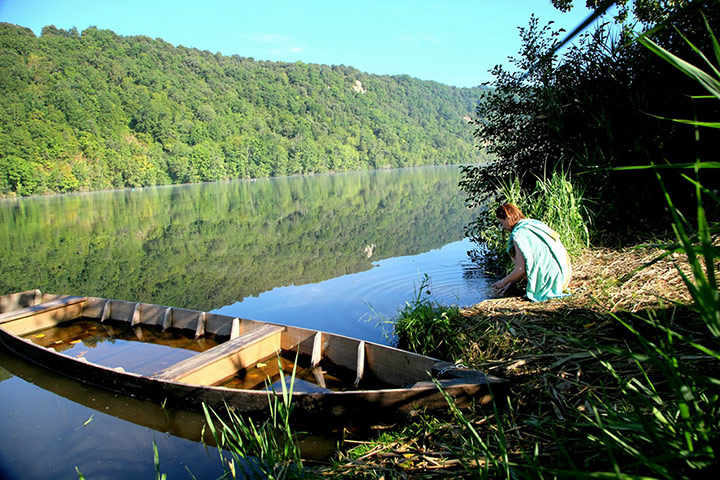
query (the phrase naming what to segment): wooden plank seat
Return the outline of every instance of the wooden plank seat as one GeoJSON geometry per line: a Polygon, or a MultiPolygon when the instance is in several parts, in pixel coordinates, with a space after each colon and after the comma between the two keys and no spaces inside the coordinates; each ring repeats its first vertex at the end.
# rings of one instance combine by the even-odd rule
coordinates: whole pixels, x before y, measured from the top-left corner
{"type": "Polygon", "coordinates": [[[0,324],[4,330],[8,331],[17,335],[25,335],[40,330],[54,326],[61,322],[78,318],[82,315],[83,304],[87,299],[87,297],[72,296],[64,296],[53,300],[24,308],[0,314],[0,324]]]}
{"type": "Polygon", "coordinates": [[[0,296],[0,313],[4,313],[35,305],[42,303],[42,292],[38,289],[31,290],[0,296]]]}
{"type": "Polygon", "coordinates": [[[151,378],[163,379],[203,385],[213,385],[233,375],[239,370],[251,366],[275,353],[281,349],[281,335],[286,327],[266,324],[199,354],[152,374],[151,378]]]}

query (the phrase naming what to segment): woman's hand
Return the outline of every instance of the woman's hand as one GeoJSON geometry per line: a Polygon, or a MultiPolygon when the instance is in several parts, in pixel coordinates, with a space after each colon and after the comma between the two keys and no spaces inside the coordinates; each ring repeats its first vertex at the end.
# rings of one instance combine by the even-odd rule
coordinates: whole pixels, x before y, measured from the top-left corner
{"type": "Polygon", "coordinates": [[[516,282],[526,277],[526,266],[525,259],[521,251],[515,242],[513,242],[514,250],[517,254],[511,257],[514,265],[514,268],[512,272],[502,279],[496,282],[492,286],[492,288],[496,289],[501,296],[516,282]]]}
{"type": "Polygon", "coordinates": [[[491,287],[497,290],[500,295],[502,295],[511,287],[514,282],[503,279],[499,281],[494,283],[491,287]]]}

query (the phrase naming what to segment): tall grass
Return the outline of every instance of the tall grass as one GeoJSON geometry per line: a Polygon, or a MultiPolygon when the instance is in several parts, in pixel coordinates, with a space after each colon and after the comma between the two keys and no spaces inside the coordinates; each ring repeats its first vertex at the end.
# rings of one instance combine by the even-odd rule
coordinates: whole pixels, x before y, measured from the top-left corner
{"type": "Polygon", "coordinates": [[[458,306],[443,306],[431,300],[431,285],[429,276],[425,274],[421,281],[414,300],[406,303],[394,319],[394,332],[396,336],[396,347],[437,358],[455,361],[459,360],[463,355],[465,335],[461,332],[465,322],[458,306]]]}
{"type": "Polygon", "coordinates": [[[232,408],[226,407],[226,415],[221,415],[203,404],[207,426],[216,443],[225,472],[223,478],[264,478],[271,479],[302,478],[306,476],[297,439],[290,422],[293,407],[291,402],[297,363],[296,360],[288,387],[283,371],[281,358],[277,357],[282,388],[281,392],[274,392],[268,396],[270,417],[258,425],[250,419],[240,416],[232,408]],[[223,450],[229,452],[230,459],[223,454],[223,450]]]}
{"type": "Polygon", "coordinates": [[[615,384],[606,387],[619,389],[621,403],[607,395],[592,395],[589,401],[592,410],[581,418],[587,429],[587,439],[605,450],[609,468],[606,475],[636,474],[651,475],[655,478],[670,479],[710,478],[719,474],[720,450],[720,295],[717,280],[720,250],[715,244],[711,233],[718,228],[709,224],[702,203],[703,188],[699,182],[688,178],[697,186],[697,235],[690,235],[685,219],[674,206],[669,193],[665,190],[665,197],[672,216],[678,243],[666,246],[668,251],[685,253],[690,274],[676,260],[676,267],[694,301],[694,311],[699,321],[698,325],[676,325],[669,319],[649,314],[645,317],[637,316],[630,321],[617,317],[617,321],[631,333],[640,347],[639,351],[606,348],[597,349],[598,358],[615,380],[615,384]],[[607,352],[624,358],[635,365],[635,375],[621,374],[615,364],[603,359],[607,352]]]}
{"type": "MultiPolygon", "coordinates": [[[[642,353],[620,352],[637,365],[637,377],[620,376],[613,365],[606,363],[606,367],[615,378],[626,404],[623,409],[616,408],[603,397],[592,399],[592,414],[586,418],[596,433],[588,437],[605,445],[613,472],[645,472],[664,479],[701,478],[720,475],[720,376],[720,313],[720,291],[718,287],[720,251],[713,236],[718,233],[718,223],[711,224],[706,216],[703,195],[707,195],[720,207],[720,199],[702,185],[698,175],[703,168],[718,168],[718,164],[704,163],[698,158],[694,166],[695,178],[684,175],[696,188],[696,227],[692,227],[674,205],[657,168],[656,172],[672,217],[677,243],[665,247],[670,252],[684,254],[690,273],[686,273],[677,260],[675,265],[694,301],[694,308],[701,326],[685,334],[669,321],[651,316],[641,319],[649,328],[650,335],[641,333],[633,324],[618,319],[636,338],[642,349],[642,353]]],[[[640,38],[640,42],[684,73],[696,79],[716,100],[720,100],[720,70],[688,42],[710,67],[708,73],[663,49],[647,38],[640,38]]],[[[715,49],[716,62],[720,66],[720,46],[711,28],[705,23],[715,49]]],[[[706,128],[720,128],[720,123],[676,120],[706,128]]]]}
{"type": "Polygon", "coordinates": [[[589,232],[588,228],[589,216],[584,204],[585,202],[582,188],[572,183],[564,172],[556,172],[548,179],[538,181],[532,198],[533,202],[529,211],[529,216],[540,219],[559,233],[563,243],[568,251],[572,254],[577,254],[583,249],[589,246],[589,232]]]}
{"type": "MultiPolygon", "coordinates": [[[[489,467],[474,473],[480,478],[530,478],[685,479],[720,478],[720,290],[717,283],[720,270],[719,223],[708,220],[704,206],[707,198],[720,208],[719,196],[703,186],[698,176],[703,168],[720,168],[717,162],[702,162],[699,158],[692,166],[697,178],[684,177],[696,186],[696,225],[692,226],[676,208],[658,173],[677,239],[676,243],[666,245],[667,251],[674,254],[677,270],[694,301],[695,325],[692,319],[681,325],[662,315],[649,314],[631,318],[616,316],[617,321],[634,341],[624,347],[593,346],[593,354],[609,374],[610,381],[589,392],[585,409],[565,410],[564,418],[553,419],[545,424],[545,429],[552,432],[561,456],[538,463],[536,454],[542,447],[536,442],[533,450],[519,449],[511,459],[507,454],[506,426],[498,415],[492,434],[482,435],[450,401],[450,408],[464,428],[463,433],[470,455],[483,455],[489,467]],[[584,455],[594,450],[596,454],[590,460],[584,455]],[[572,438],[573,444],[562,443],[572,438]]],[[[642,37],[641,42],[660,56],[700,83],[714,99],[720,100],[720,69],[701,54],[710,69],[708,73],[664,50],[648,39],[642,37]]],[[[523,196],[514,196],[517,192],[515,185],[507,185],[506,198],[526,207],[533,214],[532,205],[523,196]]],[[[720,66],[720,45],[708,24],[707,28],[713,42],[716,62],[720,66]]],[[[702,128],[720,128],[720,122],[702,122],[678,120],[702,128]]],[[[538,217],[542,218],[542,210],[552,209],[549,204],[539,206],[538,217]]]]}
{"type": "Polygon", "coordinates": [[[494,213],[498,205],[506,203],[513,203],[521,209],[526,217],[541,220],[559,233],[563,244],[571,255],[575,255],[589,245],[589,231],[588,226],[590,219],[586,206],[582,187],[570,179],[567,173],[559,171],[544,179],[538,179],[533,190],[529,192],[522,189],[520,180],[516,178],[498,184],[498,193],[496,199],[489,207],[484,219],[480,220],[480,225],[473,235],[487,244],[490,250],[498,257],[506,250],[506,233],[501,230],[495,221],[494,213]]]}

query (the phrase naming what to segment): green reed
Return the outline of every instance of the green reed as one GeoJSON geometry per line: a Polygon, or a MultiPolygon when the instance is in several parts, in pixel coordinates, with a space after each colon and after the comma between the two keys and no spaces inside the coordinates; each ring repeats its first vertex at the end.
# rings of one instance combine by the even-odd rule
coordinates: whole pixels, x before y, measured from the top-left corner
{"type": "Polygon", "coordinates": [[[504,253],[507,240],[506,233],[501,230],[495,221],[495,208],[504,203],[512,203],[519,207],[528,218],[534,218],[542,221],[558,232],[565,247],[571,255],[577,254],[589,245],[590,234],[588,227],[590,215],[585,205],[587,201],[584,197],[584,189],[571,179],[567,173],[559,171],[553,173],[550,177],[537,179],[532,192],[522,188],[519,177],[499,182],[497,198],[489,207],[482,222],[483,227],[479,231],[479,238],[486,243],[491,251],[498,255],[504,253]]]}
{"type": "Polygon", "coordinates": [[[589,216],[584,205],[585,201],[582,188],[572,183],[565,172],[555,172],[549,179],[537,181],[532,198],[532,203],[529,216],[540,219],[559,233],[565,247],[571,254],[576,253],[589,246],[589,232],[586,220],[589,216]]]}
{"type": "MultiPolygon", "coordinates": [[[[717,245],[719,224],[709,222],[704,205],[707,198],[720,208],[720,198],[702,184],[698,176],[703,169],[720,167],[717,162],[703,162],[698,159],[692,167],[697,177],[684,176],[696,187],[697,206],[694,216],[698,222],[692,227],[674,205],[656,166],[630,168],[656,168],[678,242],[664,246],[668,253],[675,254],[677,270],[692,297],[695,317],[678,324],[670,315],[650,313],[629,317],[614,317],[634,341],[622,347],[589,345],[591,352],[609,375],[609,381],[591,390],[586,402],[589,408],[566,411],[563,419],[551,418],[543,425],[543,430],[550,432],[560,453],[557,458],[539,462],[536,454],[542,447],[539,443],[515,453],[512,459],[507,454],[507,426],[501,418],[512,417],[513,409],[508,407],[504,416],[495,418],[493,434],[482,435],[448,398],[450,409],[463,427],[467,454],[485,457],[487,468],[473,472],[478,478],[533,478],[681,479],[709,478],[717,475],[720,446],[720,290],[718,286],[718,274],[720,270],[720,249],[717,245]]],[[[720,70],[701,53],[710,70],[709,74],[664,50],[645,37],[642,43],[702,85],[714,99],[720,100],[720,70]]],[[[533,212],[529,203],[523,203],[515,184],[507,185],[507,199],[513,199],[533,212]]],[[[674,120],[701,128],[720,128],[720,123],[674,120]]],[[[707,25],[715,50],[716,63],[720,66],[720,46],[711,28],[707,25]]],[[[548,211],[553,203],[537,206],[548,211]]]]}
{"type": "Polygon", "coordinates": [[[268,396],[269,406],[269,417],[258,425],[250,419],[237,414],[231,407],[226,407],[226,414],[225,418],[210,408],[203,404],[207,427],[215,440],[225,472],[223,478],[266,478],[271,479],[304,478],[306,473],[303,466],[298,440],[290,422],[291,414],[293,409],[292,398],[297,362],[289,379],[289,385],[283,372],[282,360],[278,358],[280,376],[281,392],[274,392],[268,396]],[[223,455],[223,450],[229,451],[230,459],[223,455]]]}
{"type": "Polygon", "coordinates": [[[157,444],[153,438],[153,457],[155,477],[156,480],[166,480],[167,474],[161,473],[160,468],[159,454],[157,444]]]}
{"type": "MultiPolygon", "coordinates": [[[[718,223],[711,223],[707,218],[703,195],[720,206],[719,196],[703,186],[699,178],[702,168],[720,168],[717,162],[703,162],[698,158],[693,166],[696,178],[683,175],[696,189],[696,228],[692,227],[674,205],[670,194],[665,188],[659,169],[655,169],[671,215],[677,242],[664,246],[669,253],[683,253],[691,273],[686,273],[676,259],[676,266],[693,300],[693,307],[700,325],[674,325],[670,319],[650,315],[638,319],[647,330],[642,333],[632,323],[618,319],[636,338],[642,349],[640,353],[617,351],[636,364],[636,375],[630,377],[618,373],[614,365],[604,362],[605,367],[613,375],[626,405],[620,409],[610,404],[605,397],[594,398],[592,414],[586,417],[587,423],[596,429],[587,437],[605,446],[613,472],[645,472],[664,479],[697,478],[717,474],[717,463],[720,459],[720,322],[720,292],[718,285],[720,251],[714,239],[720,231],[718,223]]],[[[663,49],[647,38],[641,38],[640,42],[703,86],[714,100],[720,100],[720,70],[688,41],[690,45],[711,68],[708,73],[663,49]]],[[[685,120],[674,120],[701,128],[720,128],[720,123],[685,120]]],[[[720,66],[720,44],[706,20],[707,29],[713,43],[716,62],[720,66]]]]}
{"type": "Polygon", "coordinates": [[[414,299],[406,304],[393,320],[395,334],[397,339],[396,346],[400,348],[437,358],[456,360],[462,358],[464,343],[466,336],[462,331],[464,319],[458,306],[443,306],[431,300],[431,284],[429,276],[425,274],[420,283],[414,299]]]}

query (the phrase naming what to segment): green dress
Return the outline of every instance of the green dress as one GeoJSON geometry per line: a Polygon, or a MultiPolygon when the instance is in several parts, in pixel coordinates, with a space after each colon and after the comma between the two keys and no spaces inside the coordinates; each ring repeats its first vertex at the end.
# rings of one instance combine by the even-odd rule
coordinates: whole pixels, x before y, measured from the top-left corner
{"type": "Polygon", "coordinates": [[[527,297],[534,302],[543,301],[549,298],[562,297],[569,295],[563,292],[563,287],[570,275],[570,266],[567,253],[559,238],[559,234],[542,222],[534,219],[523,219],[516,223],[510,235],[507,250],[509,254],[516,243],[525,260],[527,280],[527,297]]]}

